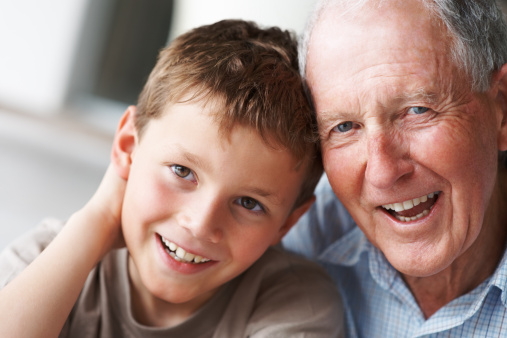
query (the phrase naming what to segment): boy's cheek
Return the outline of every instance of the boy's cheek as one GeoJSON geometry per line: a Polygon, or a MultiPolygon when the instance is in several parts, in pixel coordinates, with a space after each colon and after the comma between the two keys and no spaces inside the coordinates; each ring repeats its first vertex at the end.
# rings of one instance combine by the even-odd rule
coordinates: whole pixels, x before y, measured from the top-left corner
{"type": "Polygon", "coordinates": [[[125,197],[124,207],[122,211],[123,217],[127,217],[130,219],[136,219],[147,223],[159,221],[164,218],[169,217],[171,206],[172,205],[170,196],[164,188],[157,184],[147,181],[144,184],[135,180],[129,180],[127,183],[127,189],[125,197]]]}

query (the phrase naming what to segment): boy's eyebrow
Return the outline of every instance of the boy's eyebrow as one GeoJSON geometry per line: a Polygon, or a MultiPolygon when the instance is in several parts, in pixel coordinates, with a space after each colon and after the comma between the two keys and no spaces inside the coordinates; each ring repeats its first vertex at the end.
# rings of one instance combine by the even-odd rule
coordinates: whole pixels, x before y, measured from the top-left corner
{"type": "Polygon", "coordinates": [[[282,203],[278,195],[271,191],[260,189],[262,188],[250,187],[252,188],[247,188],[247,191],[255,195],[258,195],[267,199],[273,204],[276,205],[281,205],[282,203]]]}
{"type": "Polygon", "coordinates": [[[194,165],[205,170],[210,170],[211,167],[209,163],[194,155],[186,151],[182,148],[180,149],[183,150],[183,155],[185,159],[194,165]]]}

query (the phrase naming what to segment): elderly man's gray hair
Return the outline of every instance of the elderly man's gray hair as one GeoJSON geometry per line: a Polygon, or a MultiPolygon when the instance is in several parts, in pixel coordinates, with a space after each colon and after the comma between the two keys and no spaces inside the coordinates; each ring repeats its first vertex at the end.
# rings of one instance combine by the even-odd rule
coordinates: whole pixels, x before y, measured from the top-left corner
{"type": "MultiPolygon", "coordinates": [[[[507,28],[501,12],[494,0],[420,0],[443,22],[454,39],[451,58],[454,63],[466,72],[470,79],[472,89],[476,91],[486,91],[490,86],[491,76],[494,71],[499,69],[503,64],[507,63],[507,28]]],[[[300,68],[304,77],[305,73],[309,39],[320,14],[329,6],[340,5],[343,9],[343,15],[356,11],[366,4],[373,3],[380,5],[388,0],[319,0],[304,32],[300,47],[300,68]]]]}

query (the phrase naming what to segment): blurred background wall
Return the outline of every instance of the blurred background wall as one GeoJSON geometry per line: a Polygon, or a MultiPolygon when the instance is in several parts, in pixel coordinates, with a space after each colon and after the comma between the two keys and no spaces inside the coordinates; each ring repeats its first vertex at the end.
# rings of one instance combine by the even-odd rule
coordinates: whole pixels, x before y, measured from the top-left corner
{"type": "Polygon", "coordinates": [[[240,18],[257,21],[260,25],[275,25],[301,33],[314,0],[40,0],[0,0],[0,250],[9,242],[35,225],[47,216],[65,219],[86,202],[96,189],[109,160],[110,143],[119,117],[129,104],[134,104],[148,74],[154,64],[158,50],[175,36],[193,27],[227,18],[240,18]]]}

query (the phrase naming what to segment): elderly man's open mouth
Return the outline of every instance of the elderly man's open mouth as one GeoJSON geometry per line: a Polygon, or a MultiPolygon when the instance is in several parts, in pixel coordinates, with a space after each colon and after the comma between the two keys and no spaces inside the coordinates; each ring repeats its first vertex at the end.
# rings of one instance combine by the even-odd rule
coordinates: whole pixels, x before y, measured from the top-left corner
{"type": "Polygon", "coordinates": [[[438,198],[440,191],[436,191],[423,196],[406,201],[383,205],[382,206],[386,211],[398,220],[403,222],[407,222],[414,221],[428,215],[431,209],[435,203],[438,198]]]}

